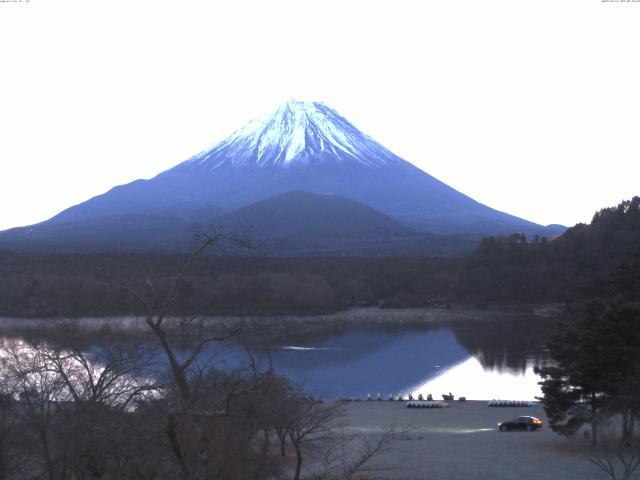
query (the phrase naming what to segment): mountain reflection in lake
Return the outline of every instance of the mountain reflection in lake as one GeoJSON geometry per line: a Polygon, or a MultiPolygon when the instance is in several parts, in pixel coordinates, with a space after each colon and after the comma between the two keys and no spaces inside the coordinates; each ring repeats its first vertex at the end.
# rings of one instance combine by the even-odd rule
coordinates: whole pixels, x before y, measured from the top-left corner
{"type": "MultiPolygon", "coordinates": [[[[520,318],[514,319],[500,319],[445,322],[431,325],[395,327],[386,326],[336,329],[320,334],[270,339],[267,347],[263,344],[254,349],[254,358],[263,369],[272,365],[275,371],[288,377],[301,385],[312,395],[323,398],[356,397],[362,398],[379,393],[385,398],[390,394],[433,394],[434,398],[441,398],[441,394],[449,392],[472,399],[488,399],[497,398],[531,400],[540,394],[537,377],[533,372],[534,365],[544,361],[544,345],[551,330],[551,321],[538,318],[520,318]]],[[[232,368],[248,360],[244,347],[230,342],[212,347],[208,353],[216,352],[218,364],[232,368]]],[[[151,338],[139,332],[121,331],[115,333],[109,341],[144,343],[153,343],[151,338]]],[[[87,335],[87,350],[100,347],[100,339],[87,335]]],[[[23,332],[8,333],[3,328],[5,337],[29,337],[23,332]]],[[[31,329],[41,338],[46,337],[45,329],[31,329]]],[[[158,359],[164,358],[159,350],[158,359]]],[[[186,345],[190,340],[182,338],[186,345]]]]}
{"type": "Polygon", "coordinates": [[[453,329],[444,327],[438,329],[401,331],[387,330],[352,331],[330,337],[318,342],[284,346],[269,352],[275,370],[301,383],[311,394],[325,398],[374,396],[380,392],[385,399],[390,394],[433,394],[436,399],[443,393],[453,392],[457,396],[465,396],[469,399],[484,399],[499,398],[532,400],[541,394],[537,383],[539,379],[533,372],[533,367],[541,357],[532,353],[528,360],[524,357],[515,368],[506,364],[506,358],[493,365],[482,365],[479,359],[459,342],[453,329]]]}
{"type": "Polygon", "coordinates": [[[280,349],[271,354],[275,370],[302,383],[311,394],[327,398],[335,398],[343,396],[364,396],[368,393],[408,393],[410,387],[419,381],[436,376],[443,366],[453,365],[468,358],[469,354],[455,339],[453,332],[447,329],[420,331],[353,331],[331,337],[313,346],[321,348],[313,350],[302,350],[280,349]]]}

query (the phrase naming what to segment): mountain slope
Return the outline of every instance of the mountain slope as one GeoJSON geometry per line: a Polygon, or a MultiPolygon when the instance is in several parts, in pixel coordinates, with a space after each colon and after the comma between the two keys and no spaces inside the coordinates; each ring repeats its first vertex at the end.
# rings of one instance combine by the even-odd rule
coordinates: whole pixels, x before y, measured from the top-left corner
{"type": "Polygon", "coordinates": [[[66,251],[87,250],[91,251],[108,250],[128,251],[151,250],[155,251],[162,250],[172,251],[178,248],[187,248],[194,228],[194,224],[172,216],[147,214],[103,215],[95,219],[86,219],[55,223],[45,223],[34,226],[14,228],[0,233],[0,247],[21,250],[47,250],[66,251]]]}
{"type": "Polygon", "coordinates": [[[355,199],[414,228],[437,233],[503,233],[520,232],[544,234],[557,233],[557,229],[549,231],[539,225],[487,207],[448,186],[397,156],[361,132],[332,109],[321,103],[290,101],[271,114],[253,121],[216,146],[201,153],[150,180],[139,180],[113,189],[84,203],[66,210],[49,221],[62,222],[123,213],[150,213],[180,205],[186,210],[199,208],[202,204],[212,204],[227,210],[235,209],[272,196],[294,190],[301,190],[323,195],[333,195],[355,199]]]}
{"type": "Polygon", "coordinates": [[[229,227],[254,226],[264,238],[282,238],[283,232],[289,232],[287,240],[290,244],[294,235],[318,245],[318,237],[329,241],[332,234],[344,237],[347,233],[339,228],[352,227],[350,249],[357,250],[356,238],[360,238],[363,246],[371,246],[370,238],[364,238],[361,227],[386,224],[376,235],[394,237],[392,244],[397,245],[397,235],[416,235],[410,229],[432,234],[453,234],[476,239],[478,235],[519,232],[551,236],[564,230],[562,226],[545,227],[487,207],[450,187],[397,156],[356,128],[332,109],[321,103],[289,101],[272,113],[251,122],[214,147],[206,150],[149,180],[139,180],[120,186],[64,211],[47,221],[32,226],[0,233],[0,245],[18,245],[22,248],[73,245],[83,245],[89,248],[184,248],[184,233],[197,224],[211,225],[222,215],[262,201],[267,202],[232,214],[225,220],[229,227]],[[262,209],[285,212],[289,223],[266,222],[258,212],[262,209]],[[315,221],[325,218],[350,218],[342,223],[315,221]],[[296,191],[297,198],[281,194],[296,191]],[[305,203],[308,210],[295,211],[305,203]],[[300,229],[305,224],[309,235],[300,229]]]}

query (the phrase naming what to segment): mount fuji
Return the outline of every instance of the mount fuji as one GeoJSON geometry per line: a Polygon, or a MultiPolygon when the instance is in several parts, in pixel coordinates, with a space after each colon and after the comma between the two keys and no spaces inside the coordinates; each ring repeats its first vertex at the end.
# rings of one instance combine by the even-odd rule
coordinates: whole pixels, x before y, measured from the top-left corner
{"type": "MultiPolygon", "coordinates": [[[[56,238],[56,244],[71,236],[85,239],[84,244],[91,246],[92,231],[101,230],[103,238],[118,238],[114,245],[128,245],[124,234],[143,242],[147,235],[153,236],[153,244],[163,244],[163,235],[168,235],[166,244],[171,244],[187,226],[197,223],[214,223],[222,226],[238,224],[234,210],[243,209],[242,218],[259,218],[250,213],[255,204],[261,220],[277,213],[264,206],[275,205],[282,209],[284,199],[297,199],[299,195],[281,196],[289,192],[308,192],[304,205],[323,203],[339,210],[340,201],[327,202],[327,197],[335,197],[350,204],[349,210],[359,219],[364,211],[377,213],[366,216],[374,222],[369,228],[364,221],[355,222],[361,226],[360,236],[394,225],[393,234],[424,233],[442,235],[479,235],[521,232],[529,234],[552,235],[565,230],[559,226],[545,227],[488,207],[457,191],[396,155],[359,130],[327,105],[314,102],[288,101],[274,112],[252,121],[215,146],[202,152],[149,180],[139,180],[120,186],[63,211],[46,222],[0,233],[0,245],[10,240],[26,246],[32,241],[46,246],[48,239],[56,238]],[[264,203],[268,198],[281,195],[280,200],[264,203]],[[355,202],[361,204],[361,209],[352,208],[355,202]]],[[[322,222],[334,229],[331,215],[325,215],[312,231],[322,230],[322,222]]],[[[353,224],[354,220],[343,215],[341,221],[353,224]]],[[[290,238],[294,231],[280,225],[290,238]]],[[[269,222],[262,222],[267,237],[269,222]]]]}

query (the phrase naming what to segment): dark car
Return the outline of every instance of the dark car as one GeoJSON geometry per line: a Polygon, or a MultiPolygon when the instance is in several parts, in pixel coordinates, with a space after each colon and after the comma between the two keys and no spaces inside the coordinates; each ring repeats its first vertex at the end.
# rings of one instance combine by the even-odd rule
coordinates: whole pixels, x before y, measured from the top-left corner
{"type": "Polygon", "coordinates": [[[529,416],[521,416],[514,419],[508,421],[500,422],[498,426],[499,431],[520,430],[526,430],[531,431],[539,429],[543,426],[543,422],[539,419],[535,417],[529,416]]]}

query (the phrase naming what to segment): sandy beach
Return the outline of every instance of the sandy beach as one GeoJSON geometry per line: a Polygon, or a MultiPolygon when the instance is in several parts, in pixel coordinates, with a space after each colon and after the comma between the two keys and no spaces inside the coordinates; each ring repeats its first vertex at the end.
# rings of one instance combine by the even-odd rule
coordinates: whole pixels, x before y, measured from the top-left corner
{"type": "Polygon", "coordinates": [[[393,427],[399,433],[399,439],[370,465],[379,471],[371,473],[373,478],[396,479],[480,480],[550,480],[554,479],[571,480],[593,480],[607,478],[604,474],[589,462],[584,455],[581,442],[569,440],[554,433],[547,425],[547,419],[541,406],[527,407],[488,407],[485,401],[450,402],[450,408],[426,409],[406,409],[404,402],[366,401],[346,404],[347,430],[375,435],[393,427]],[[520,415],[536,416],[545,422],[544,429],[532,432],[498,432],[497,422],[510,419],[520,415]]]}

